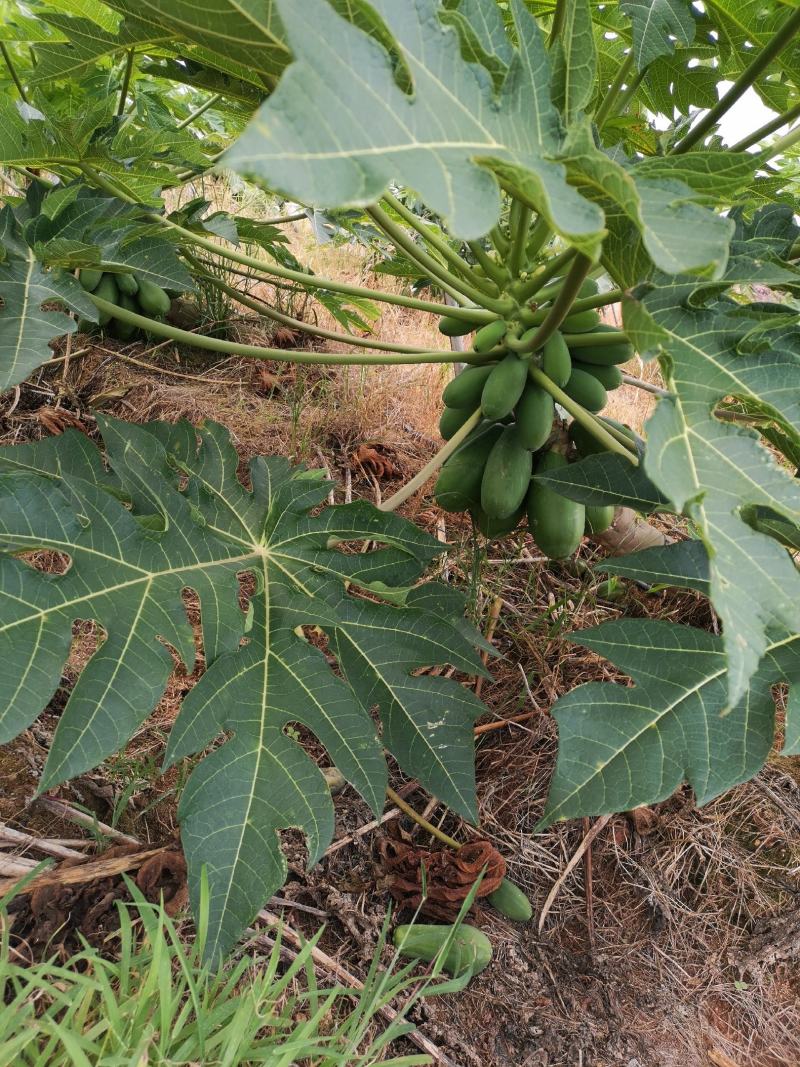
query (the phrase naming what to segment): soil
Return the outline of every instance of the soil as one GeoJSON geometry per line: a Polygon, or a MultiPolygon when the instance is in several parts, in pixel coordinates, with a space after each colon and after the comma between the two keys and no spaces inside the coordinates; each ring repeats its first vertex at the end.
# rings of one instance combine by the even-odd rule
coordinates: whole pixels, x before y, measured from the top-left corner
{"type": "MultiPolygon", "coordinates": [[[[492,682],[482,686],[488,722],[536,709],[532,719],[482,734],[477,745],[480,833],[506,860],[509,876],[531,897],[534,920],[514,925],[478,900],[470,920],[487,932],[495,949],[492,963],[462,994],[427,998],[412,1016],[451,1064],[473,1067],[797,1067],[800,1058],[800,759],[771,758],[759,777],[699,811],[685,789],[664,804],[611,819],[561,888],[540,932],[537,925],[545,900],[588,829],[586,820],[536,832],[555,755],[556,731],[547,711],[559,694],[588,679],[620,679],[610,664],[569,642],[569,632],[621,614],[667,618],[701,626],[716,625],[706,603],[696,594],[663,593],[653,598],[631,587],[623,603],[598,603],[576,569],[542,562],[524,533],[492,547],[476,573],[468,529],[457,518],[441,515],[423,493],[404,510],[454,547],[442,576],[469,590],[472,615],[483,628],[501,595],[492,682]]],[[[58,371],[22,394],[13,416],[0,425],[8,440],[54,430],[53,420],[36,417],[39,406],[66,407],[92,433],[90,409],[99,407],[120,417],[214,417],[231,428],[244,459],[256,452],[281,452],[331,471],[339,502],[350,494],[379,500],[415,472],[431,453],[436,416],[429,399],[441,373],[437,368],[404,372],[402,406],[397,378],[374,373],[366,390],[352,374],[337,372],[287,378],[277,366],[252,389],[252,368],[238,360],[202,368],[195,383],[108,361],[119,346],[111,343],[74,362],[66,389],[58,371]]],[[[320,919],[290,905],[294,902],[322,911],[328,920],[321,946],[354,973],[365,972],[390,903],[380,843],[399,836],[419,850],[434,847],[426,834],[404,821],[352,840],[307,874],[304,845],[294,833],[284,835],[291,874],[278,902],[290,925],[310,935],[320,919]]],[[[178,666],[160,706],[122,755],[56,791],[67,802],[87,808],[150,846],[176,846],[176,803],[187,768],[158,771],[167,733],[194,675],[178,666]]],[[[82,831],[48,813],[33,798],[53,728],[82,664],[97,642],[89,624],[79,622],[61,691],[32,728],[0,751],[0,822],[43,837],[76,838],[82,831]]],[[[68,953],[80,932],[91,939],[113,928],[114,901],[126,894],[121,878],[76,887],[69,894],[22,898],[15,906],[16,931],[39,953],[56,942],[68,953]]],[[[373,817],[355,793],[347,787],[337,795],[336,839],[351,835],[373,817]]],[[[460,841],[471,841],[478,834],[412,788],[407,801],[460,841]]],[[[125,352],[155,367],[194,372],[192,360],[129,346],[125,352]]],[[[183,892],[179,858],[168,871],[151,873],[150,893],[167,884],[178,908],[183,892]]]]}

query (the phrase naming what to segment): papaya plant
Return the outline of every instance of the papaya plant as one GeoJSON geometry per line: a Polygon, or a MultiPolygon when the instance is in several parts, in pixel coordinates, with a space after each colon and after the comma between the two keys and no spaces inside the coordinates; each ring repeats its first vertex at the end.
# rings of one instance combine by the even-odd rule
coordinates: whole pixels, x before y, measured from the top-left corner
{"type": "Polygon", "coordinates": [[[197,652],[181,594],[190,588],[200,604],[205,672],[185,700],[168,742],[168,761],[209,751],[193,770],[179,810],[194,899],[207,869],[213,954],[225,953],[286,873],[277,831],[303,828],[314,863],[332,836],[332,808],[323,777],[287,728],[303,724],[376,811],[386,792],[385,750],[461,816],[476,817],[471,728],[483,705],[455,681],[418,673],[418,668],[446,662],[472,675],[482,669],[458,593],[422,577],[440,546],[392,511],[432,480],[440,507],[468,514],[486,539],[526,528],[544,554],[561,560],[612,524],[616,507],[683,517],[692,539],[604,563],[606,573],[693,589],[710,598],[721,634],[657,620],[620,619],[574,636],[628,673],[635,685],[583,685],[555,703],[560,751],[542,824],[654,803],[688,780],[701,804],[758,772],[775,740],[775,687],[787,685],[782,752],[800,754],[800,479],[800,228],[796,223],[800,134],[800,8],[792,4],[670,0],[409,0],[270,0],[245,8],[228,0],[84,3],[80,0],[0,0],[2,211],[0,215],[0,390],[17,385],[51,358],[51,342],[76,330],[107,329],[124,341],[141,332],[215,352],[260,359],[346,365],[466,363],[443,391],[442,447],[419,474],[378,509],[364,503],[318,510],[328,491],[318,477],[275,458],[254,460],[246,484],[237,477],[236,453],[221,428],[98,421],[103,452],[77,434],[0,449],[0,638],[6,666],[0,687],[0,739],[7,742],[34,720],[57,687],[75,619],[93,619],[102,635],[60,718],[41,785],[44,790],[88,769],[125,744],[162,695],[175,655],[191,668],[197,652]],[[336,353],[246,345],[182,330],[165,320],[171,297],[208,285],[267,319],[349,346],[336,353]],[[292,256],[281,226],[307,213],[322,230],[372,246],[384,272],[409,283],[383,291],[317,276],[292,256]],[[301,208],[270,220],[217,210],[193,188],[167,209],[164,195],[220,171],[234,172],[301,208]],[[610,389],[643,382],[620,369],[635,355],[658,362],[664,384],[642,436],[604,414],[610,389]],[[389,303],[437,318],[443,336],[471,338],[465,351],[429,350],[371,336],[377,305],[389,303]],[[310,295],[335,317],[339,330],[299,320],[245,291],[248,281],[265,281],[310,295]],[[775,117],[727,145],[719,125],[744,96],[755,94],[775,117]],[[23,554],[45,547],[70,558],[65,573],[43,574],[23,554]],[[622,304],[622,328],[601,322],[602,308],[622,304]],[[354,556],[342,548],[359,539],[380,547],[354,556]]]}

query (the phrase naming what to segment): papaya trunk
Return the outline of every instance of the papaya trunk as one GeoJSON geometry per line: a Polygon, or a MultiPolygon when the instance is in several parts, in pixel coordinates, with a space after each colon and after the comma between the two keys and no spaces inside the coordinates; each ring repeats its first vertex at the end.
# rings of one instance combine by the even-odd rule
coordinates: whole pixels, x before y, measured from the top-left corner
{"type": "Polygon", "coordinates": [[[660,547],[673,542],[671,538],[646,521],[641,519],[631,508],[619,508],[610,527],[602,533],[594,536],[593,540],[604,548],[613,557],[653,547],[660,547]]]}

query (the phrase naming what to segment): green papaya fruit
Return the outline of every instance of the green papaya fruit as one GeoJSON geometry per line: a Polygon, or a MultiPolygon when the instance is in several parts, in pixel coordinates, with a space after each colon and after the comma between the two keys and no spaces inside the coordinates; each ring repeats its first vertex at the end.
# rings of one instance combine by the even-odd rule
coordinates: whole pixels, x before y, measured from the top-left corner
{"type": "MultiPolygon", "coordinates": [[[[119,305],[119,293],[116,284],[112,275],[108,274],[104,274],[100,282],[94,291],[94,295],[114,305],[119,305]]],[[[99,322],[100,326],[107,326],[111,319],[112,314],[103,310],[98,309],[99,322]]]]}
{"type": "MultiPolygon", "coordinates": [[[[563,559],[573,554],[581,543],[585,521],[585,506],[569,500],[533,479],[527,495],[526,504],[530,532],[538,546],[545,555],[553,559],[563,559]]],[[[536,473],[562,469],[568,462],[560,452],[551,450],[544,453],[537,464],[536,473]]]]}
{"type": "MultiPolygon", "coordinates": [[[[607,450],[590,431],[577,421],[573,421],[569,426],[568,435],[573,442],[580,456],[585,457],[593,454],[597,454],[607,450]]],[[[600,423],[612,426],[628,437],[635,443],[642,441],[630,427],[608,416],[600,416],[600,423]]]]}
{"type": "Polygon", "coordinates": [[[608,324],[602,323],[591,332],[591,338],[580,339],[592,342],[585,344],[574,344],[571,350],[572,358],[580,362],[606,366],[624,364],[634,358],[635,352],[633,346],[627,341],[622,342],[604,343],[601,334],[617,334],[621,331],[608,324]]]}
{"type": "Polygon", "coordinates": [[[445,407],[439,421],[439,432],[441,437],[445,440],[449,440],[468,419],[472,413],[469,409],[455,408],[445,407]]]}
{"type": "Polygon", "coordinates": [[[564,387],[565,393],[588,411],[595,413],[599,412],[606,406],[607,400],[606,390],[596,377],[577,369],[573,366],[572,374],[564,387]]]}
{"type": "MultiPolygon", "coordinates": [[[[110,325],[110,331],[115,338],[122,341],[129,341],[135,338],[139,331],[137,326],[117,318],[112,318],[110,325]]],[[[134,298],[125,293],[120,293],[118,301],[118,306],[134,313],[139,313],[139,308],[137,303],[134,298]]]]}
{"type": "Polygon", "coordinates": [[[451,337],[456,337],[466,335],[480,328],[480,324],[463,318],[451,316],[442,316],[439,321],[438,326],[440,332],[445,335],[451,337]]]}
{"type": "Polygon", "coordinates": [[[98,286],[103,277],[103,272],[100,270],[84,268],[79,271],[79,281],[81,285],[86,291],[93,292],[98,286]]]}
{"type": "Polygon", "coordinates": [[[524,499],[531,478],[532,468],[532,454],[521,442],[516,425],[505,427],[491,450],[486,462],[481,483],[481,508],[488,516],[498,519],[506,518],[518,510],[524,499]]]}
{"type": "Polygon", "coordinates": [[[434,491],[435,498],[440,507],[449,512],[466,511],[479,505],[484,468],[489,455],[501,432],[501,428],[493,424],[484,424],[476,429],[444,464],[437,479],[434,491]]]}
{"type": "Polygon", "coordinates": [[[599,314],[595,309],[590,309],[585,311],[572,313],[564,320],[560,328],[565,333],[580,333],[594,331],[601,323],[601,319],[599,314]]]}
{"type": "Polygon", "coordinates": [[[500,363],[494,366],[484,385],[481,398],[481,408],[487,419],[499,420],[511,413],[519,400],[528,379],[528,363],[510,352],[500,363]]]}
{"type": "Polygon", "coordinates": [[[477,353],[486,353],[501,343],[507,333],[508,325],[504,319],[499,319],[487,324],[479,329],[476,334],[473,343],[473,350],[477,353]]]}
{"type": "Polygon", "coordinates": [[[615,513],[615,508],[612,504],[605,506],[586,506],[585,511],[585,524],[584,529],[586,534],[595,535],[600,534],[606,531],[611,525],[614,519],[615,513]]]}
{"type": "Polygon", "coordinates": [[[77,333],[92,333],[97,327],[97,323],[95,323],[90,320],[83,318],[79,318],[77,325],[77,333]]]}
{"type": "Polygon", "coordinates": [[[452,408],[464,408],[473,411],[479,407],[484,386],[492,370],[494,365],[477,367],[467,367],[448,383],[443,392],[442,399],[445,405],[452,408]]]}
{"type": "Polygon", "coordinates": [[[562,388],[568,382],[572,369],[572,363],[569,349],[563,335],[557,331],[549,339],[544,346],[542,353],[541,369],[553,383],[562,388]]]}
{"type": "Polygon", "coordinates": [[[487,901],[500,913],[513,921],[520,922],[527,922],[532,918],[533,910],[529,898],[512,882],[507,878],[503,878],[498,888],[486,897],[487,901]]]}
{"type": "Polygon", "coordinates": [[[510,516],[500,519],[489,516],[480,508],[471,509],[472,518],[479,531],[489,540],[499,539],[511,533],[519,526],[525,515],[525,510],[522,506],[510,516]]]}
{"type": "MultiPolygon", "coordinates": [[[[450,940],[446,954],[442,960],[443,969],[455,977],[470,972],[475,975],[487,967],[492,957],[492,946],[485,934],[476,928],[462,923],[450,940]]],[[[401,955],[414,959],[432,961],[447,945],[452,933],[452,926],[414,924],[398,926],[393,934],[393,943],[401,955]]]]}
{"type": "Polygon", "coordinates": [[[131,296],[135,296],[139,290],[139,284],[134,274],[121,273],[114,276],[119,292],[131,296]]]}
{"type": "Polygon", "coordinates": [[[521,444],[532,452],[543,447],[550,435],[555,414],[554,402],[551,396],[540,387],[529,380],[515,409],[517,433],[521,444]]]}
{"type": "Polygon", "coordinates": [[[150,317],[160,317],[167,314],[170,308],[171,302],[165,290],[148,279],[140,277],[139,281],[138,300],[144,314],[150,317]]]}
{"type": "MultiPolygon", "coordinates": [[[[584,364],[576,358],[573,363],[574,370],[575,369],[591,375],[598,380],[607,391],[615,390],[623,384],[622,373],[616,365],[584,364]]],[[[580,349],[575,351],[579,353],[580,349]]]]}

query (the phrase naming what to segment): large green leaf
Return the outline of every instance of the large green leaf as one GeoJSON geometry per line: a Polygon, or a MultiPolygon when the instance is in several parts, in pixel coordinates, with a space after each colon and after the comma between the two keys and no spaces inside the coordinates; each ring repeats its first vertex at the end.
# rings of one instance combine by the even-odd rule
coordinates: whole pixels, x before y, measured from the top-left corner
{"type": "Polygon", "coordinates": [[[627,555],[606,559],[594,565],[594,569],[606,573],[625,577],[652,585],[661,585],[692,589],[709,595],[709,564],[707,551],[701,541],[690,539],[641,550],[627,555]]]}
{"type": "Polygon", "coordinates": [[[603,506],[610,505],[632,508],[645,514],[662,510],[669,510],[669,502],[648,477],[641,461],[637,467],[622,455],[604,452],[588,456],[564,467],[536,474],[536,480],[564,497],[589,506],[603,506]]]}
{"type": "Polygon", "coordinates": [[[633,33],[633,47],[637,70],[641,71],[659,57],[673,53],[676,41],[684,45],[690,45],[694,39],[695,25],[689,0],[623,0],[619,9],[631,18],[633,33]]]}
{"type": "Polygon", "coordinates": [[[102,59],[115,56],[130,47],[156,46],[160,43],[170,44],[170,36],[165,32],[160,33],[143,24],[125,21],[117,32],[108,32],[89,19],[68,17],[60,14],[45,13],[43,17],[67,42],[36,44],[37,63],[30,73],[30,81],[34,84],[47,84],[56,79],[67,78],[79,79],[84,75],[94,71],[102,59]]]}
{"type": "Polygon", "coordinates": [[[327,206],[364,205],[376,201],[393,180],[415,189],[429,207],[447,219],[457,236],[476,237],[486,233],[499,217],[500,197],[495,172],[546,215],[556,230],[587,251],[595,251],[602,231],[602,214],[566,184],[563,167],[555,161],[561,142],[559,115],[550,98],[549,64],[539,28],[520,0],[511,3],[519,41],[498,99],[484,69],[463,59],[458,35],[439,21],[437,0],[413,0],[406,4],[377,0],[372,4],[390,29],[415,90],[409,96],[398,86],[390,54],[376,41],[337,15],[325,0],[309,0],[302,5],[276,0],[295,59],[277,88],[224,159],[228,165],[306,203],[327,206]]]}
{"type": "Polygon", "coordinates": [[[589,0],[564,0],[563,25],[551,53],[554,57],[553,68],[553,99],[561,111],[567,124],[571,123],[580,111],[586,107],[594,95],[597,61],[589,0]]]}
{"type": "Polygon", "coordinates": [[[695,284],[669,280],[639,299],[627,296],[623,305],[624,323],[640,353],[662,355],[662,369],[673,396],[660,400],[647,425],[646,473],[677,509],[692,517],[710,555],[712,601],[724,624],[724,645],[729,658],[731,702],[738,702],[767,647],[769,627],[800,633],[800,573],[780,543],[750,527],[746,519],[749,510],[764,506],[792,525],[800,526],[800,484],[760,443],[754,430],[715,418],[714,408],[727,397],[738,397],[775,418],[792,440],[800,434],[800,329],[784,336],[780,344],[744,354],[741,350],[750,332],[761,325],[759,318],[725,300],[697,307],[695,284]]]}
{"type": "Polygon", "coordinates": [[[662,621],[624,618],[575,635],[576,642],[606,657],[635,681],[633,688],[611,683],[590,683],[578,687],[557,702],[552,711],[559,728],[559,755],[542,823],[546,825],[560,819],[621,811],[664,800],[685,780],[693,787],[699,804],[706,803],[725,790],[752,777],[763,765],[774,739],[775,718],[772,686],[788,681],[793,686],[793,715],[797,710],[797,690],[800,683],[800,636],[772,635],[765,644],[763,656],[746,691],[731,708],[726,680],[728,658],[721,638],[707,632],[662,621]]]}
{"type": "Polygon", "coordinates": [[[111,487],[71,436],[55,447],[10,449],[0,470],[0,647],[5,666],[0,683],[0,740],[6,741],[32,722],[58,686],[75,619],[93,619],[102,630],[98,650],[85,666],[60,718],[40,784],[43,790],[85,770],[124,745],[160,698],[174,663],[168,647],[191,669],[197,652],[182,593],[191,588],[199,599],[206,670],[185,701],[171,734],[167,758],[174,760],[202,751],[223,735],[228,739],[196,766],[179,807],[194,901],[198,902],[201,868],[206,867],[210,889],[211,955],[226,951],[286,875],[278,834],[283,827],[299,826],[308,836],[310,863],[317,860],[333,834],[333,810],[323,776],[297,742],[292,723],[308,728],[376,811],[383,803],[387,768],[370,710],[379,707],[384,742],[404,769],[464,816],[475,818],[472,722],[483,706],[455,680],[419,674],[419,668],[447,661],[470,674],[483,669],[473,645],[479,638],[463,623],[463,598],[436,584],[412,587],[442,545],[404,520],[361,503],[317,511],[329,488],[317,472],[293,471],[283,458],[255,459],[247,488],[237,478],[238,456],[222,427],[156,424],[143,428],[111,421],[100,423],[115,481],[111,487]],[[64,574],[44,574],[14,556],[39,547],[67,554],[71,564],[64,574]],[[325,637],[342,674],[332,672],[319,645],[325,637]],[[247,575],[248,612],[240,609],[239,575],[247,575]],[[62,448],[73,454],[60,462],[61,479],[42,469],[63,455],[62,448]],[[382,546],[365,553],[346,550],[363,539],[382,546]]]}

